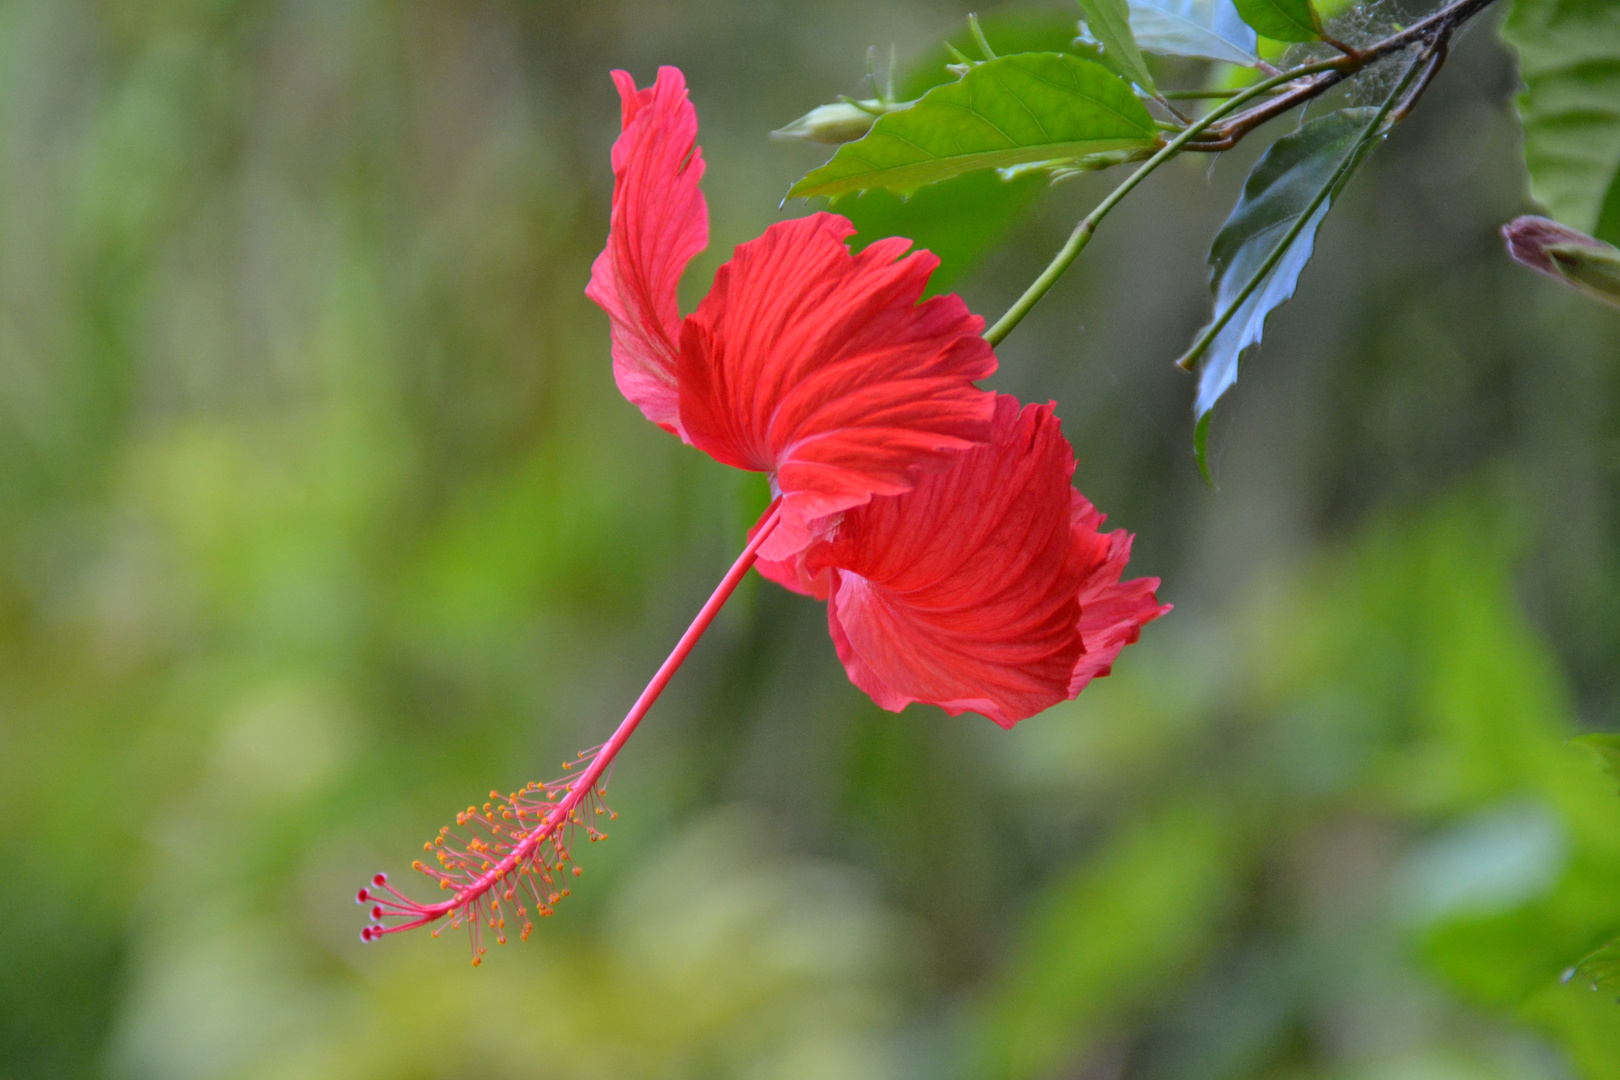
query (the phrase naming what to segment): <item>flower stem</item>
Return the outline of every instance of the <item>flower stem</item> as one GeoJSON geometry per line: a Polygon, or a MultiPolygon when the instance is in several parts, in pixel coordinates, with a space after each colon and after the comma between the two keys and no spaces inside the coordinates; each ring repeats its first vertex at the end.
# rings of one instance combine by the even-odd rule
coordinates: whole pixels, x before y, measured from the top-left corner
{"type": "Polygon", "coordinates": [[[1286,83],[1315,74],[1336,69],[1339,62],[1334,60],[1306,65],[1278,75],[1251,86],[1222,103],[1192,123],[1141,165],[1078,224],[1064,245],[1041,274],[1009,309],[983,336],[994,346],[999,344],[1058,280],[1088,243],[1098,224],[1116,206],[1144,179],[1214,123],[1236,111],[1248,102],[1286,83]]]}
{"type": "Polygon", "coordinates": [[[763,515],[756,532],[706,602],[609,740],[596,755],[575,789],[589,791],[657,699],[757,558],[759,549],[778,525],[780,501],[776,499],[763,515]]]}

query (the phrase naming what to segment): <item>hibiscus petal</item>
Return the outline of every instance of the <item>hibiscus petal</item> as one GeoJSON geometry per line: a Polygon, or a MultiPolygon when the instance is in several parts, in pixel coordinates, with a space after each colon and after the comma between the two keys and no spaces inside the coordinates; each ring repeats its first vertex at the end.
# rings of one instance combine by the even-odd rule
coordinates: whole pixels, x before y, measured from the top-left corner
{"type": "Polygon", "coordinates": [[[1155,593],[1161,581],[1157,577],[1120,581],[1130,554],[1133,535],[1120,529],[1106,535],[1098,530],[1106,518],[1076,490],[1072,514],[1075,534],[1087,548],[1087,574],[1080,593],[1081,614],[1078,626],[1085,648],[1071,678],[1068,697],[1076,696],[1094,678],[1109,675],[1114,660],[1124,647],[1137,641],[1142,625],[1170,611],[1173,605],[1158,603],[1155,593]]]}
{"type": "Polygon", "coordinates": [[[1102,518],[1070,486],[1075,459],[1050,405],[1019,408],[1015,398],[997,397],[992,445],[968,451],[948,472],[923,478],[908,495],[878,498],[846,514],[831,540],[814,546],[805,558],[808,569],[834,568],[829,620],[834,643],[850,677],[882,707],[895,711],[914,701],[938,705],[952,714],[973,710],[1006,727],[1077,694],[1160,609],[1152,599],[1153,580],[1118,584],[1130,540],[1123,532],[1104,537],[1095,530],[1102,518]],[[1086,652],[1092,633],[1106,658],[1094,663],[1086,652]]]}
{"type": "Polygon", "coordinates": [[[771,226],[761,238],[739,246],[733,259],[718,271],[713,289],[684,325],[677,367],[681,424],[688,440],[726,464],[771,473],[782,500],[782,522],[760,553],[767,560],[786,559],[831,525],[833,516],[881,495],[899,495],[988,436],[994,396],[972,384],[995,370],[994,352],[980,336],[983,324],[956,295],[917,302],[938,259],[925,251],[902,257],[910,242],[899,238],[880,240],[853,256],[844,244],[854,227],[838,215],[821,213],[771,226]]]}
{"type": "MultiPolygon", "coordinates": [[[[824,566],[814,573],[809,570],[805,558],[806,550],[801,550],[782,560],[756,558],[755,568],[762,576],[792,591],[821,600],[829,599],[834,571],[824,566]]],[[[750,527],[748,537],[751,541],[763,523],[750,527]]]]}
{"type": "Polygon", "coordinates": [[[707,206],[698,187],[705,165],[695,141],[698,123],[680,70],[662,66],[653,87],[637,90],[631,76],[621,70],[612,72],[622,100],[622,133],[611,150],[615,184],[608,245],[595,261],[586,293],[610,316],[614,376],[620,391],[652,421],[680,435],[675,366],[681,324],[676,287],[689,260],[706,246],[708,234],[707,206]]]}

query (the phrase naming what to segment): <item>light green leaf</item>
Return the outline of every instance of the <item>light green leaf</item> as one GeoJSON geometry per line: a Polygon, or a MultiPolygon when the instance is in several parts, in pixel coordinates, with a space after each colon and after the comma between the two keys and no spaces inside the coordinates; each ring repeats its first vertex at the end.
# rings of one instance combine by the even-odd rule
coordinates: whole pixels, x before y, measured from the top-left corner
{"type": "MultiPolygon", "coordinates": [[[[922,188],[906,199],[879,188],[840,202],[838,210],[857,226],[856,248],[887,236],[904,236],[942,260],[929,281],[927,295],[949,290],[955,281],[991,250],[1049,186],[1044,173],[1005,182],[994,171],[971,173],[922,188]]],[[[1074,36],[1073,16],[1059,11],[1002,7],[980,16],[981,27],[999,53],[1007,55],[1023,52],[1064,51],[1074,36]]],[[[898,97],[912,102],[932,88],[957,81],[945,66],[953,60],[947,44],[942,43],[898,72],[896,90],[898,97]]],[[[965,28],[951,42],[966,52],[975,46],[965,28]]]]}
{"type": "Polygon", "coordinates": [[[1154,80],[1132,35],[1128,0],[1078,0],[1086,26],[1102,45],[1101,62],[1117,74],[1150,92],[1156,91],[1154,80]]]}
{"type": "Polygon", "coordinates": [[[1234,0],[1239,13],[1247,24],[1264,36],[1278,41],[1305,42],[1320,40],[1323,34],[1320,19],[1310,0],[1234,0]]]}
{"type": "Polygon", "coordinates": [[[906,200],[881,188],[841,202],[839,209],[858,228],[854,244],[860,248],[886,236],[903,236],[913,241],[916,248],[929,250],[942,261],[929,280],[927,294],[948,291],[963,272],[979,261],[1029,209],[1049,185],[1045,175],[1031,175],[1004,182],[994,171],[969,174],[923,188],[906,200]]]}
{"type": "Polygon", "coordinates": [[[821,195],[836,197],[880,187],[904,195],[920,187],[969,172],[1157,145],[1155,122],[1127,83],[1096,62],[1061,53],[1014,54],[976,65],[961,80],[932,89],[910,109],[882,116],[864,139],[842,146],[828,163],[802,178],[789,193],[790,197],[821,195]]]}
{"type": "Polygon", "coordinates": [[[1606,196],[1620,188],[1620,33],[1620,5],[1610,0],[1517,0],[1501,34],[1518,53],[1524,89],[1516,101],[1524,129],[1532,195],[1546,207],[1551,217],[1606,241],[1620,243],[1620,204],[1612,215],[1604,213],[1606,196]]]}
{"type": "Polygon", "coordinates": [[[1131,28],[1138,47],[1144,51],[1169,55],[1209,58],[1250,67],[1258,64],[1256,33],[1241,18],[1231,0],[1129,0],[1131,28]]]}

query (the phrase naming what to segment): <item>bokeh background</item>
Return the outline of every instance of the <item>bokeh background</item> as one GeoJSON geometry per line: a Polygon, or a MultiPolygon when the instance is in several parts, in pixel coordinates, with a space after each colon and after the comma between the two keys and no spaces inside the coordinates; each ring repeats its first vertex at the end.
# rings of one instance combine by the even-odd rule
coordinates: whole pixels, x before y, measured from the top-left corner
{"type": "MultiPolygon", "coordinates": [[[[1620,931],[1620,797],[1571,735],[1620,723],[1620,318],[1508,263],[1493,230],[1526,207],[1509,58],[1485,19],[1329,219],[1301,288],[1216,416],[1212,491],[1190,457],[1191,382],[1170,364],[1208,313],[1202,256],[1264,141],[1164,170],[1109,220],[1081,262],[1003,347],[995,388],[1058,403],[1087,495],[1138,538],[1134,563],[1177,607],[1082,698],[1005,733],[981,718],[879,711],[843,678],[818,605],[755,579],[745,585],[619,761],[612,791],[620,817],[556,916],[472,969],[465,941],[416,935],[362,947],[352,892],[378,869],[403,880],[418,845],[467,802],[541,778],[610,730],[736,552],[764,490],[651,427],[612,387],[605,318],[581,294],[607,226],[618,105],[607,70],[682,66],[701,118],[713,239],[684,282],[688,310],[730,249],[785,214],[782,192],[825,153],[765,133],[862,82],[873,44],[926,84],[968,8],[954,0],[634,0],[387,3],[363,0],[56,0],[0,7],[0,1076],[152,1078],[1164,1078],[1547,1078],[1620,1076],[1620,1004],[1559,973],[1620,931]]],[[[994,181],[850,206],[867,230],[913,234],[947,256],[948,285],[995,316],[1116,176],[1045,187],[994,181]]],[[[1071,7],[984,3],[993,41],[1064,40],[1071,7]]],[[[1407,16],[1386,4],[1357,17],[1374,28],[1407,16]]]]}

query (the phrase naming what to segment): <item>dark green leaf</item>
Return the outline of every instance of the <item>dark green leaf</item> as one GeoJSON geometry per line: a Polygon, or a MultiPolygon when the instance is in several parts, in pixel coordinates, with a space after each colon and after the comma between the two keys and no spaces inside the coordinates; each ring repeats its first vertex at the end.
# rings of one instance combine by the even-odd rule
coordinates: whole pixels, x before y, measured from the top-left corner
{"type": "Polygon", "coordinates": [[[1264,36],[1278,41],[1305,42],[1321,40],[1322,28],[1320,19],[1310,0],[1233,0],[1239,13],[1247,24],[1264,36]]]}
{"type": "Polygon", "coordinates": [[[1240,302],[1239,297],[1349,155],[1354,152],[1375,109],[1344,109],[1311,122],[1274,143],[1253,167],[1237,206],[1216,237],[1209,255],[1217,316],[1238,304],[1236,311],[1211,341],[1203,358],[1195,410],[1200,435],[1195,444],[1201,468],[1207,473],[1205,419],[1217,400],[1237,379],[1239,358],[1245,349],[1260,342],[1268,314],[1293,295],[1298,278],[1312,255],[1316,230],[1331,204],[1331,197],[1322,201],[1262,283],[1240,302]]]}
{"type": "Polygon", "coordinates": [[[841,147],[830,161],[795,184],[789,196],[842,195],[881,187],[905,195],[920,187],[970,172],[1156,145],[1158,136],[1153,120],[1128,84],[1098,63],[1059,53],[1029,53],[1007,56],[975,66],[961,80],[930,90],[910,109],[880,117],[867,137],[841,147]]]}
{"type": "Polygon", "coordinates": [[[1551,217],[1608,241],[1620,242],[1601,222],[1620,232],[1620,206],[1611,221],[1604,211],[1606,198],[1616,187],[1620,170],[1620,5],[1610,0],[1518,0],[1502,28],[1502,35],[1520,56],[1520,76],[1526,88],[1516,101],[1525,132],[1526,154],[1533,196],[1546,207],[1551,217]]]}
{"type": "Polygon", "coordinates": [[[1601,205],[1598,221],[1591,235],[1596,239],[1615,245],[1620,245],[1620,170],[1617,170],[1616,175],[1607,192],[1601,205]]]}
{"type": "Polygon", "coordinates": [[[1049,185],[1046,176],[1032,175],[1005,182],[992,172],[968,174],[920,190],[907,199],[883,190],[874,190],[840,203],[838,211],[848,217],[857,227],[856,244],[862,247],[884,237],[899,235],[912,239],[917,247],[929,249],[942,261],[929,280],[928,293],[947,291],[962,272],[976,263],[1049,185]]]}
{"type": "Polygon", "coordinates": [[[1078,0],[1086,26],[1102,45],[1101,62],[1122,77],[1151,92],[1155,90],[1153,79],[1132,34],[1130,22],[1130,7],[1127,0],[1078,0]]]}

